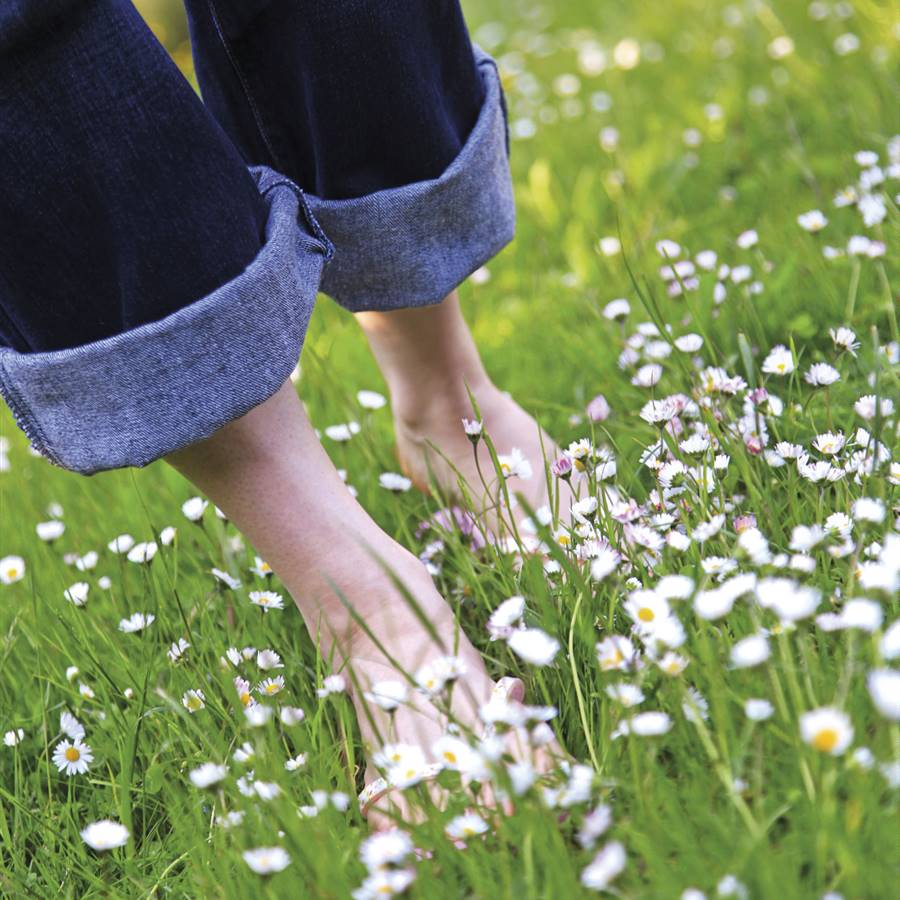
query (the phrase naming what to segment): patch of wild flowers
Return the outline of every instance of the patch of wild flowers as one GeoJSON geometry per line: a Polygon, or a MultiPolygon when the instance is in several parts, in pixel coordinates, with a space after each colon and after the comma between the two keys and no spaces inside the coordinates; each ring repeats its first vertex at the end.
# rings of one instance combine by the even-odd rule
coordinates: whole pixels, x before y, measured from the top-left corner
{"type": "Polygon", "coordinates": [[[358,387],[370,362],[336,322],[309,334],[301,390],[347,486],[399,540],[414,547],[496,676],[521,676],[526,697],[500,693],[479,708],[476,723],[457,722],[449,710],[470,674],[450,645],[405,675],[360,686],[321,656],[277,577],[222,513],[163,467],[79,481],[29,454],[7,415],[0,443],[0,881],[5,895],[372,897],[552,896],[879,897],[891,894],[900,768],[900,558],[898,341],[895,292],[900,139],[884,131],[894,34],[870,12],[849,3],[608,6],[599,27],[594,4],[513,4],[474,29],[476,40],[497,57],[506,92],[520,223],[516,247],[472,275],[476,334],[501,382],[527,404],[540,398],[547,431],[562,442],[542,469],[494,439],[474,410],[459,426],[475,452],[492,445],[487,509],[422,499],[391,456],[386,395],[358,387]],[[366,760],[347,694],[357,689],[388,722],[408,704],[431,704],[442,733],[424,745],[388,733],[366,760]],[[413,812],[393,830],[372,834],[358,809],[357,792],[378,776],[413,812]],[[549,504],[530,510],[516,495],[538,478],[550,484],[549,504]]]}

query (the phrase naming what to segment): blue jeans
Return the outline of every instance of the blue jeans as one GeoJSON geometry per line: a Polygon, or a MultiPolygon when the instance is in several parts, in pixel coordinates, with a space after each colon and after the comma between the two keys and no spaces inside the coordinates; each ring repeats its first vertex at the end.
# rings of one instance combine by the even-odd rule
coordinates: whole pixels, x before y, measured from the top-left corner
{"type": "Polygon", "coordinates": [[[436,303],[512,239],[514,216],[502,91],[493,61],[471,44],[456,0],[185,0],[202,104],[127,0],[2,0],[0,18],[0,391],[34,446],[52,462],[81,473],[143,464],[203,438],[274,394],[295,366],[318,289],[353,311],[391,309],[436,303]]]}

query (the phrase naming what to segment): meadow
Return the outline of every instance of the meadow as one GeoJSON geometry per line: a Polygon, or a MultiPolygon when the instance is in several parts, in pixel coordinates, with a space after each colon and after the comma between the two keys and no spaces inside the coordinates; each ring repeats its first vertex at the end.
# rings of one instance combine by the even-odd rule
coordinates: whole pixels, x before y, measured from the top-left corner
{"type": "MultiPolygon", "coordinates": [[[[519,218],[516,241],[460,288],[465,310],[491,373],[569,450],[545,473],[554,488],[573,466],[589,480],[571,529],[537,514],[500,545],[481,541],[443,514],[441,499],[396,486],[390,411],[359,391],[387,392],[353,318],[321,296],[295,382],[329,453],[380,525],[421,556],[495,675],[520,675],[537,710],[498,728],[525,728],[535,746],[552,730],[572,759],[545,781],[488,758],[484,776],[513,800],[506,813],[482,806],[451,765],[441,775],[452,799],[439,809],[417,785],[421,815],[389,836],[372,836],[354,801],[363,780],[353,711],[291,605],[263,612],[250,594],[285,591],[238,532],[165,463],[81,479],[32,454],[5,407],[0,413],[0,895],[7,897],[476,897],[795,898],[887,898],[897,892],[900,773],[900,465],[898,439],[900,348],[896,311],[900,190],[897,7],[889,2],[671,0],[668,4],[475,0],[465,5],[474,37],[500,64],[506,93],[519,218]],[[281,675],[284,685],[242,701],[235,678],[253,687],[281,675]]],[[[191,78],[181,27],[164,3],[140,4],[191,78]]]]}

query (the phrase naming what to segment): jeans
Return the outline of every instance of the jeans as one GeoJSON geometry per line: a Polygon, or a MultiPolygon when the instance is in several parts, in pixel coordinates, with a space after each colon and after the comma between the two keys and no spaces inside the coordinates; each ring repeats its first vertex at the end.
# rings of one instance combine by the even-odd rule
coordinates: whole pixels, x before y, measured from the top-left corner
{"type": "Polygon", "coordinates": [[[436,303],[513,238],[514,218],[503,95],[494,62],[471,43],[456,0],[185,0],[202,104],[127,0],[2,0],[0,15],[0,392],[33,445],[53,463],[83,473],[146,463],[207,436],[274,394],[296,365],[318,289],[352,311],[385,310],[436,303]]]}

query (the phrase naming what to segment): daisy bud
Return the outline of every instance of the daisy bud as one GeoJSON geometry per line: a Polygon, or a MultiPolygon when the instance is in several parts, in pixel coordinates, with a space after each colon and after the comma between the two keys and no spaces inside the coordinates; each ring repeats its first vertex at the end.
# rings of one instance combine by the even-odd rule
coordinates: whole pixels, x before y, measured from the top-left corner
{"type": "Polygon", "coordinates": [[[482,436],[483,428],[483,423],[479,420],[469,420],[463,417],[462,422],[465,433],[473,445],[477,445],[482,436]]]}
{"type": "Polygon", "coordinates": [[[571,459],[567,456],[561,456],[551,464],[551,473],[556,477],[568,481],[571,477],[573,466],[571,459]]]}

